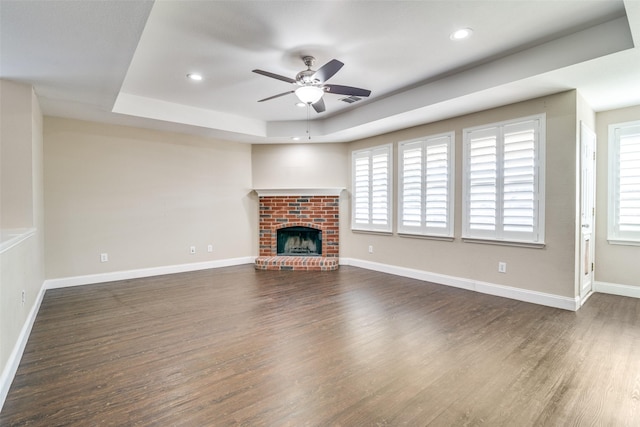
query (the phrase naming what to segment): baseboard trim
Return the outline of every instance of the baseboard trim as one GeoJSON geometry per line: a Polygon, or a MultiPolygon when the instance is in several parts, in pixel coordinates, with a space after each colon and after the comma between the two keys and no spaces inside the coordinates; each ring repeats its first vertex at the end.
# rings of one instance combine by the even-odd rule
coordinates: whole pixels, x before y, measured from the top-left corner
{"type": "Polygon", "coordinates": [[[640,286],[625,285],[599,281],[594,281],[593,286],[594,293],[595,292],[610,294],[620,296],[630,297],[635,298],[640,298],[640,286]]]}
{"type": "Polygon", "coordinates": [[[40,307],[43,300],[45,291],[44,286],[42,286],[25,321],[12,351],[5,365],[0,378],[0,411],[1,411],[18,368],[25,348],[40,307]]]}
{"type": "Polygon", "coordinates": [[[449,286],[496,296],[572,311],[577,311],[580,306],[579,297],[573,298],[517,288],[485,282],[469,279],[446,275],[420,270],[384,264],[363,260],[348,258],[340,258],[340,265],[349,265],[367,269],[449,286]]]}
{"type": "Polygon", "coordinates": [[[53,289],[102,283],[163,275],[195,271],[255,263],[256,256],[250,256],[195,263],[174,265],[113,272],[61,278],[49,279],[44,282],[44,289],[53,289]]]}

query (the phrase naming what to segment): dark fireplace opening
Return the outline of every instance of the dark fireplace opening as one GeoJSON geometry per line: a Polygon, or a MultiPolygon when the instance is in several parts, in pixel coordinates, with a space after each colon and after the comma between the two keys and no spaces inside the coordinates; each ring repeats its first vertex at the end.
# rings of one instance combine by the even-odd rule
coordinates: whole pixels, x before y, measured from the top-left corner
{"type": "Polygon", "coordinates": [[[322,253],[322,235],[321,230],[308,227],[297,226],[293,227],[282,228],[277,230],[277,255],[282,256],[320,256],[322,253]]]}

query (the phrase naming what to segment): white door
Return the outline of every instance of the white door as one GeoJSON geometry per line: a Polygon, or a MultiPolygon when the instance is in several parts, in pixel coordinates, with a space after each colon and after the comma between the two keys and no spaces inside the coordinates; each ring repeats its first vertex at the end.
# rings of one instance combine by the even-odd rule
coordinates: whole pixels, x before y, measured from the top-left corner
{"type": "Polygon", "coordinates": [[[582,305],[591,294],[594,277],[594,251],[595,247],[593,239],[595,235],[594,231],[595,217],[595,158],[596,134],[583,123],[581,123],[580,139],[581,153],[581,180],[580,184],[581,204],[581,227],[580,264],[581,277],[580,280],[580,300],[582,305]]]}

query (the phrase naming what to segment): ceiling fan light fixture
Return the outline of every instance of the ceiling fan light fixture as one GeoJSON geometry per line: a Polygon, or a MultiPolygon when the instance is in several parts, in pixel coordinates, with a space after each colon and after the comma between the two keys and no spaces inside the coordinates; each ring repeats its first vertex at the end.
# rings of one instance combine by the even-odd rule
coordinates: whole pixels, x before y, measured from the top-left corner
{"type": "Polygon", "coordinates": [[[462,28],[451,33],[450,38],[452,40],[462,40],[467,38],[470,37],[473,32],[474,31],[470,28],[462,28]]]}
{"type": "Polygon", "coordinates": [[[296,95],[300,101],[306,104],[313,104],[320,100],[324,94],[324,90],[317,86],[301,86],[294,91],[296,95]]]}

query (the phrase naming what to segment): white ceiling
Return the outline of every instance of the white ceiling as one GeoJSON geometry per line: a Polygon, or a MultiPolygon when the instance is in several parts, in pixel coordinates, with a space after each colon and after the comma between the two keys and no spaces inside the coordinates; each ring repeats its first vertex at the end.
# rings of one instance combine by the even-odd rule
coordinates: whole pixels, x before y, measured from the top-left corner
{"type": "Polygon", "coordinates": [[[348,141],[574,88],[598,111],[640,104],[640,32],[640,0],[362,1],[14,1],[0,0],[0,78],[33,84],[45,114],[196,134],[253,143],[290,142],[293,136],[305,137],[307,109],[296,107],[293,94],[259,104],[257,100],[293,89],[288,83],[250,72],[256,68],[292,77],[305,68],[300,56],[311,55],[317,58],[315,69],[334,58],[346,64],[328,83],[371,89],[371,97],[351,105],[341,101],[342,96],[325,93],[326,113],[310,111],[312,143],[348,141]],[[473,28],[472,38],[462,41],[451,41],[448,34],[461,27],[473,28]],[[191,72],[200,72],[205,78],[199,84],[185,78],[191,72]]]}

